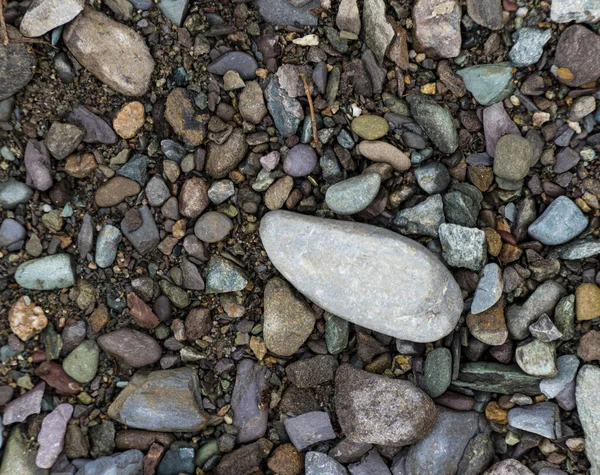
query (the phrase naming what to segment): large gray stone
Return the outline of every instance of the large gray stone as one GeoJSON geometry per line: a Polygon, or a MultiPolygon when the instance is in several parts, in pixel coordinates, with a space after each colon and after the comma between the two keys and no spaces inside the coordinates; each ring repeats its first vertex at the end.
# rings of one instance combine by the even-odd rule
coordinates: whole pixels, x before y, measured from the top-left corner
{"type": "Polygon", "coordinates": [[[348,473],[344,466],[324,453],[308,451],[306,455],[305,460],[305,475],[347,475],[348,473]]]}
{"type": "Polygon", "coordinates": [[[588,219],[581,210],[575,203],[565,196],[558,196],[546,209],[528,228],[529,235],[546,245],[557,245],[566,243],[580,234],[585,229],[588,224],[588,219]]]}
{"type": "Polygon", "coordinates": [[[287,433],[291,441],[299,452],[319,442],[329,440],[335,439],[336,435],[331,424],[330,418],[327,412],[319,411],[313,411],[294,417],[285,419],[284,424],[287,433]]]}
{"type": "Polygon", "coordinates": [[[181,26],[185,17],[188,8],[189,0],[161,0],[157,6],[168,19],[174,24],[178,26],[181,26]]]}
{"type": "Polygon", "coordinates": [[[86,464],[78,471],[76,475],[137,475],[142,474],[144,454],[139,450],[129,450],[107,457],[101,457],[86,464]]]}
{"type": "Polygon", "coordinates": [[[145,205],[139,208],[139,212],[142,222],[141,226],[131,232],[126,225],[126,220],[121,221],[121,230],[125,236],[131,243],[139,254],[144,255],[153,251],[159,243],[160,238],[157,226],[149,207],[145,205]]]}
{"type": "Polygon", "coordinates": [[[600,20],[600,2],[597,0],[553,0],[551,6],[551,18],[553,22],[560,23],[568,23],[572,21],[579,23],[585,22],[588,23],[594,23],[600,20]]]}
{"type": "Polygon", "coordinates": [[[578,413],[585,436],[585,452],[592,466],[592,474],[597,475],[600,471],[600,367],[589,365],[585,365],[578,373],[576,387],[576,396],[578,413]]]}
{"type": "Polygon", "coordinates": [[[394,37],[394,30],[387,20],[385,15],[386,11],[386,4],[384,0],[365,0],[363,7],[363,19],[365,39],[366,44],[376,57],[377,60],[381,65],[388,46],[394,37]]]}
{"type": "Polygon", "coordinates": [[[0,473],[9,475],[48,475],[48,470],[37,467],[35,462],[36,458],[36,450],[30,448],[30,442],[24,426],[16,426],[12,431],[9,437],[4,451],[0,468],[0,473]]]}
{"type": "Polygon", "coordinates": [[[291,3],[286,0],[256,0],[261,15],[267,23],[279,25],[300,25],[316,26],[318,18],[310,13],[310,10],[320,7],[320,0],[311,0],[303,6],[296,8],[291,3]]]}
{"type": "Polygon", "coordinates": [[[452,331],[462,311],[463,304],[459,287],[453,277],[435,255],[414,241],[387,230],[363,224],[322,219],[283,211],[272,211],[263,217],[260,229],[261,238],[268,256],[283,276],[308,298],[330,313],[365,327],[402,339],[421,342],[436,341],[452,331]]]}
{"type": "Polygon", "coordinates": [[[562,437],[562,432],[560,418],[560,411],[558,405],[552,402],[547,401],[527,406],[515,407],[508,412],[508,419],[509,425],[515,428],[534,433],[553,440],[562,437]]]}
{"type": "Polygon", "coordinates": [[[21,33],[26,36],[31,37],[39,37],[51,30],[67,23],[74,19],[83,9],[85,5],[85,0],[34,0],[29,7],[22,20],[20,26],[21,33]]]}
{"type": "Polygon", "coordinates": [[[76,280],[75,269],[71,257],[67,254],[55,254],[24,262],[18,267],[15,276],[16,282],[23,288],[38,290],[50,290],[66,288],[73,286],[76,280]]]}
{"type": "Polygon", "coordinates": [[[183,367],[178,369],[150,372],[152,373],[139,372],[134,376],[126,387],[117,397],[108,409],[108,416],[120,422],[133,428],[155,431],[174,432],[194,432],[202,430],[210,421],[210,416],[203,410],[200,391],[198,375],[192,368],[183,367]]]}
{"type": "Polygon", "coordinates": [[[14,209],[20,204],[27,202],[33,194],[33,190],[24,183],[18,181],[13,178],[9,178],[7,181],[0,183],[0,207],[7,209],[14,209]]]}
{"type": "Polygon", "coordinates": [[[580,363],[579,358],[575,355],[562,355],[557,360],[558,373],[555,377],[544,379],[540,382],[540,390],[544,395],[550,399],[555,397],[569,385],[575,378],[580,363]]]}
{"type": "Polygon", "coordinates": [[[518,38],[514,45],[509,53],[509,58],[515,67],[526,67],[536,63],[540,58],[543,53],[544,47],[550,39],[552,35],[552,29],[543,30],[538,28],[525,27],[518,30],[518,38]]]}

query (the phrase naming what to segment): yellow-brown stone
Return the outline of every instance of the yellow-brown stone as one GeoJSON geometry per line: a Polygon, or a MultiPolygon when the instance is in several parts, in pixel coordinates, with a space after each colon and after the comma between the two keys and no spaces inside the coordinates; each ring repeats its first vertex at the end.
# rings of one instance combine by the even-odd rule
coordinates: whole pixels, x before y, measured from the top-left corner
{"type": "Polygon", "coordinates": [[[508,424],[508,411],[502,409],[496,401],[491,401],[486,407],[485,414],[487,419],[492,422],[505,425],[508,424]]]}
{"type": "Polygon", "coordinates": [[[498,232],[492,228],[487,227],[482,229],[484,232],[486,237],[487,247],[489,254],[495,257],[499,255],[502,249],[502,240],[498,232]]]}
{"type": "Polygon", "coordinates": [[[137,101],[126,103],[117,114],[113,122],[113,127],[116,133],[121,137],[125,139],[129,139],[134,137],[140,128],[144,125],[145,117],[145,113],[143,104],[137,101]]]}
{"type": "Polygon", "coordinates": [[[600,316],[600,288],[592,283],[582,283],[576,290],[576,316],[578,321],[591,320],[599,316],[600,316]]]}
{"type": "Polygon", "coordinates": [[[470,313],[467,315],[466,322],[469,329],[473,336],[483,343],[493,346],[503,345],[508,337],[508,332],[504,313],[505,303],[504,299],[500,299],[495,305],[481,313],[475,314],[470,313]]]}
{"type": "Polygon", "coordinates": [[[75,154],[68,156],[65,163],[65,172],[69,175],[80,179],[88,177],[98,166],[94,155],[90,153],[86,153],[81,155],[75,154]]]}

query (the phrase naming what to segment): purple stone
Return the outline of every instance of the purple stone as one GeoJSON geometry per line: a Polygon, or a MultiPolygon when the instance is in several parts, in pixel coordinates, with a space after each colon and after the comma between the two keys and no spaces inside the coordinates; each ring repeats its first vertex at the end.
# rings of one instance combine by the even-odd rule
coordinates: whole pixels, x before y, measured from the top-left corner
{"type": "Polygon", "coordinates": [[[553,170],[557,173],[563,173],[569,170],[575,166],[580,160],[580,156],[578,152],[570,148],[566,148],[559,152],[556,156],[556,162],[553,170]]]}
{"type": "Polygon", "coordinates": [[[50,158],[50,155],[44,143],[33,139],[28,141],[25,152],[24,159],[27,175],[27,184],[41,191],[45,191],[52,187],[53,182],[50,158]]]}
{"type": "Polygon", "coordinates": [[[496,146],[499,140],[503,135],[510,134],[521,134],[517,126],[506,112],[502,102],[499,102],[491,106],[487,107],[483,111],[483,122],[486,145],[486,151],[490,157],[494,157],[496,146]]]}
{"type": "Polygon", "coordinates": [[[0,248],[6,247],[10,251],[15,251],[21,249],[26,235],[26,229],[16,220],[9,218],[3,221],[0,225],[0,248]]]}
{"type": "Polygon", "coordinates": [[[41,404],[46,384],[41,382],[28,392],[22,396],[8,403],[4,411],[3,420],[3,424],[7,426],[14,423],[25,421],[28,416],[34,414],[39,414],[41,410],[41,404]]]}
{"type": "Polygon", "coordinates": [[[290,149],[284,160],[283,165],[284,171],[289,175],[293,177],[304,177],[311,173],[317,164],[317,156],[313,148],[305,144],[299,144],[290,149]]]}
{"type": "Polygon", "coordinates": [[[83,106],[80,106],[72,110],[67,119],[69,123],[76,125],[87,131],[83,141],[87,143],[92,143],[113,144],[117,142],[117,136],[111,127],[107,122],[96,115],[83,106]]]}
{"type": "Polygon", "coordinates": [[[315,411],[306,413],[296,417],[285,419],[284,425],[291,441],[299,452],[321,441],[336,439],[336,435],[333,430],[329,416],[326,412],[315,411]]]}
{"type": "Polygon", "coordinates": [[[38,437],[39,448],[36,457],[36,464],[39,468],[48,469],[53,466],[64,447],[64,441],[67,425],[73,413],[73,407],[69,404],[60,404],[43,420],[38,437]]]}
{"type": "Polygon", "coordinates": [[[234,414],[233,419],[233,423],[238,429],[237,444],[243,444],[254,441],[264,436],[267,430],[268,409],[260,410],[259,405],[261,401],[262,391],[268,387],[265,379],[267,368],[247,359],[241,361],[238,366],[234,389],[233,390],[231,404],[234,414]]]}
{"type": "Polygon", "coordinates": [[[273,151],[260,158],[260,162],[264,169],[269,172],[276,168],[279,163],[280,159],[280,153],[277,151],[273,151]]]}
{"type": "Polygon", "coordinates": [[[228,70],[236,70],[244,80],[250,80],[256,78],[256,69],[258,69],[258,65],[255,59],[250,55],[244,52],[236,51],[230,51],[220,56],[207,66],[207,70],[211,73],[219,75],[224,75],[228,70]]]}

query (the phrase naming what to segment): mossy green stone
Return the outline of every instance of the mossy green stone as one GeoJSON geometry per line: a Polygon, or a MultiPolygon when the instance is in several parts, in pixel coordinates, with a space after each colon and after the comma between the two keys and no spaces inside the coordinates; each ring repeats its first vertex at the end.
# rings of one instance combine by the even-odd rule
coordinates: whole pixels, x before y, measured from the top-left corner
{"type": "Polygon", "coordinates": [[[450,350],[444,347],[441,347],[434,350],[427,355],[424,366],[423,389],[430,397],[435,398],[443,394],[450,385],[452,373],[452,356],[450,350]]]}
{"type": "Polygon", "coordinates": [[[218,444],[217,440],[210,440],[198,449],[196,453],[195,460],[196,467],[201,468],[212,456],[220,454],[220,452],[218,448],[218,444]]]}
{"type": "Polygon", "coordinates": [[[351,127],[352,131],[362,138],[368,140],[376,140],[385,136],[389,130],[389,126],[387,120],[382,117],[374,115],[362,115],[352,120],[351,127]]]}
{"type": "Polygon", "coordinates": [[[333,355],[340,353],[345,349],[348,343],[349,335],[349,322],[334,315],[326,311],[324,316],[325,320],[325,338],[328,352],[333,355]]]}
{"type": "Polygon", "coordinates": [[[85,384],[91,382],[96,375],[98,369],[100,349],[94,341],[86,340],[76,347],[63,361],[63,368],[67,374],[80,383],[85,384]]]}

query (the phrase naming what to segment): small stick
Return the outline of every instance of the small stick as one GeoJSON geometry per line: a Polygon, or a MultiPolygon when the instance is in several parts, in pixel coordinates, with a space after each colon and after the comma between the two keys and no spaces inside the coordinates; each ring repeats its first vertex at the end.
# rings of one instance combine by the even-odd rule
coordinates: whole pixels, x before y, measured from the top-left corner
{"type": "Polygon", "coordinates": [[[6,0],[0,0],[0,41],[4,46],[8,45],[9,40],[5,22],[3,9],[6,4],[6,0]]]}
{"type": "Polygon", "coordinates": [[[24,38],[10,40],[10,43],[26,43],[43,44],[51,47],[55,49],[59,49],[57,47],[48,42],[47,41],[35,38],[31,38],[23,37],[24,38]]]}
{"type": "Polygon", "coordinates": [[[317,127],[315,117],[314,107],[310,91],[306,77],[305,73],[300,73],[299,75],[303,81],[305,91],[309,104],[311,120],[313,140],[312,146],[317,149],[317,151],[321,152],[321,147],[322,147],[317,135],[317,127]]]}

